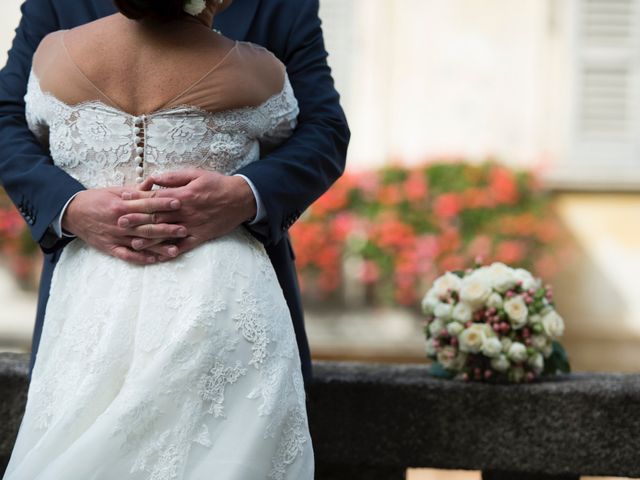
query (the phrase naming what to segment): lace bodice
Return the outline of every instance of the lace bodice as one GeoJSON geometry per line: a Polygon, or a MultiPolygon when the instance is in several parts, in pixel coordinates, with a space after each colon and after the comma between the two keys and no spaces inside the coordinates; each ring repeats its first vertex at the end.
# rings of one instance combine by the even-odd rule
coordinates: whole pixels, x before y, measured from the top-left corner
{"type": "Polygon", "coordinates": [[[259,105],[216,112],[210,112],[191,105],[176,106],[139,116],[134,116],[98,100],[87,101],[76,105],[68,105],[52,94],[42,90],[38,77],[31,71],[25,101],[28,126],[39,140],[49,148],[54,163],[88,188],[129,185],[141,181],[148,175],[188,168],[200,168],[228,175],[260,158],[260,145],[271,147],[285,140],[296,126],[298,107],[291,85],[286,74],[282,90],[259,105]]]}

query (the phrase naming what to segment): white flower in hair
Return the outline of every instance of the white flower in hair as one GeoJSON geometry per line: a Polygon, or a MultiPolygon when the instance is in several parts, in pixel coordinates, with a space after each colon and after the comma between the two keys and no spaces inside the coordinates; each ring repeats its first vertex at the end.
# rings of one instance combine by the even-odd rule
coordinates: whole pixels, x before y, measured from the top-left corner
{"type": "Polygon", "coordinates": [[[184,11],[189,14],[195,16],[200,15],[206,8],[206,0],[187,0],[184,5],[184,11]]]}

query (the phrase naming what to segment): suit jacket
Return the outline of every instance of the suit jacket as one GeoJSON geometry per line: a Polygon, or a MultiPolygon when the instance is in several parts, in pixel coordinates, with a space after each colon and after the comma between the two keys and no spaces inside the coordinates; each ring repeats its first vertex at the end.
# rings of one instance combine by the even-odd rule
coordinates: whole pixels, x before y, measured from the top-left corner
{"type": "MultiPolygon", "coordinates": [[[[294,262],[295,257],[287,230],[309,205],[323,193],[344,171],[347,147],[350,134],[329,69],[318,12],[318,0],[236,0],[228,9],[216,17],[214,27],[232,39],[250,41],[268,48],[285,64],[300,107],[299,124],[292,137],[277,149],[236,172],[247,176],[257,189],[266,212],[265,220],[249,227],[249,231],[264,244],[272,262],[291,313],[299,349],[305,383],[311,379],[311,362],[294,262]]],[[[52,159],[29,131],[25,121],[24,98],[33,54],[41,39],[52,31],[71,28],[116,12],[111,0],[26,0],[22,7],[22,17],[5,67],[0,73],[0,178],[5,189],[29,225],[32,235],[45,253],[31,357],[32,370],[38,348],[53,269],[62,249],[70,240],[57,238],[51,228],[51,223],[71,196],[85,187],[52,163],[52,159]]]]}

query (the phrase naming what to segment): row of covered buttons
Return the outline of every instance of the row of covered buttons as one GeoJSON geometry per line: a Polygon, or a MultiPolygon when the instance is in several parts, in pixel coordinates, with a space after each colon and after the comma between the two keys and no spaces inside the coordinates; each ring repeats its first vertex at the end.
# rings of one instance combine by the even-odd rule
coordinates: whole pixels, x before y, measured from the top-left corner
{"type": "Polygon", "coordinates": [[[145,127],[146,115],[138,116],[133,118],[134,128],[136,158],[135,156],[136,166],[136,183],[142,183],[144,175],[144,145],[145,127]]]}
{"type": "Polygon", "coordinates": [[[33,225],[36,222],[37,216],[31,204],[27,201],[23,197],[18,205],[18,209],[21,214],[25,219],[29,225],[33,225]]]}
{"type": "Polygon", "coordinates": [[[285,231],[292,226],[294,222],[298,219],[302,212],[298,210],[296,210],[296,211],[288,215],[285,221],[282,226],[282,231],[285,231]]]}

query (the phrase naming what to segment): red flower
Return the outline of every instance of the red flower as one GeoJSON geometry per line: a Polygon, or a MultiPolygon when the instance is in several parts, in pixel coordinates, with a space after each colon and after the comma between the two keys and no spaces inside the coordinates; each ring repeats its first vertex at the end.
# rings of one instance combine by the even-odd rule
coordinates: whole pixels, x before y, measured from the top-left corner
{"type": "Polygon", "coordinates": [[[466,190],[462,193],[464,206],[470,209],[487,208],[491,208],[495,207],[495,200],[489,191],[481,188],[472,187],[466,190]]]}
{"type": "Polygon", "coordinates": [[[430,261],[436,258],[439,253],[439,248],[438,239],[435,235],[427,234],[416,238],[415,249],[418,259],[424,261],[430,261]]]}
{"type": "Polygon", "coordinates": [[[518,199],[518,192],[517,185],[512,173],[504,167],[495,167],[491,170],[490,177],[490,189],[495,200],[500,203],[509,204],[515,203],[518,199]]]}
{"type": "Polygon", "coordinates": [[[449,271],[462,270],[468,265],[465,259],[462,255],[450,254],[442,258],[439,263],[439,271],[442,273],[449,271]]]}
{"type": "Polygon", "coordinates": [[[397,219],[392,215],[386,215],[381,224],[373,226],[371,233],[371,238],[381,249],[389,249],[395,251],[414,244],[415,238],[415,234],[413,228],[397,219]]]}
{"type": "Polygon", "coordinates": [[[338,179],[332,187],[319,198],[316,201],[312,206],[311,211],[314,215],[322,216],[328,213],[339,211],[344,209],[348,206],[349,194],[354,187],[355,182],[351,175],[345,174],[338,179]]]}
{"type": "Polygon", "coordinates": [[[339,212],[336,216],[331,222],[331,233],[335,240],[340,242],[344,241],[349,234],[353,231],[356,221],[357,221],[353,214],[349,212],[339,212]]]}
{"type": "Polygon", "coordinates": [[[318,250],[318,254],[315,260],[317,265],[324,270],[329,269],[337,269],[340,264],[341,260],[341,253],[337,245],[331,244],[326,244],[318,250]]]}
{"type": "Polygon", "coordinates": [[[545,222],[539,225],[536,232],[537,236],[542,243],[548,243],[552,242],[558,238],[560,234],[559,230],[558,225],[552,222],[545,222]]]}
{"type": "Polygon", "coordinates": [[[437,197],[434,203],[433,209],[435,214],[442,219],[448,219],[458,215],[462,208],[462,203],[458,195],[454,193],[445,193],[437,197]]]}
{"type": "MultiPolygon", "coordinates": [[[[534,189],[533,175],[524,175],[521,181],[511,170],[493,163],[476,166],[441,162],[437,165],[423,165],[411,168],[395,165],[378,171],[350,172],[344,174],[329,191],[312,206],[310,213],[290,229],[296,249],[302,288],[316,287],[319,295],[329,294],[341,288],[343,256],[348,248],[362,249],[359,253],[367,257],[357,275],[364,284],[379,284],[381,292],[392,293],[397,304],[414,306],[418,292],[423,292],[440,272],[466,268],[477,257],[483,257],[486,263],[495,260],[530,268],[533,264],[547,274],[559,259],[551,256],[562,233],[553,217],[538,208],[550,205],[534,189]],[[430,201],[430,179],[437,181],[441,194],[430,201]],[[519,213],[512,213],[507,209],[496,206],[517,204],[519,213]],[[488,212],[473,212],[467,217],[463,210],[493,209],[488,212]],[[363,238],[361,242],[349,242],[351,238],[363,238]],[[383,178],[396,182],[383,185],[383,178]],[[526,193],[521,198],[519,188],[526,193]],[[496,237],[508,239],[498,242],[496,237]],[[460,190],[461,184],[469,187],[460,190]]],[[[16,238],[2,246],[9,249],[21,244],[17,237],[25,230],[18,214],[19,227],[16,231],[16,238]]],[[[0,210],[0,228],[10,229],[12,219],[5,221],[0,210]]],[[[7,234],[3,239],[13,238],[7,234]]]]}
{"type": "Polygon", "coordinates": [[[452,228],[448,228],[444,230],[438,239],[439,245],[439,250],[441,253],[448,252],[454,252],[459,250],[461,246],[461,241],[460,236],[458,231],[452,228]]]}
{"type": "Polygon", "coordinates": [[[518,215],[506,217],[500,219],[499,231],[506,235],[530,236],[534,235],[540,226],[540,222],[531,212],[525,212],[525,213],[518,215]]]}
{"type": "Polygon", "coordinates": [[[353,182],[355,187],[359,189],[365,199],[371,201],[375,199],[379,188],[379,180],[376,172],[370,171],[366,171],[362,172],[355,174],[355,178],[353,182]]]}
{"type": "Polygon", "coordinates": [[[523,241],[511,240],[503,241],[498,244],[495,255],[496,260],[508,264],[518,264],[525,258],[526,252],[526,246],[523,241]]]}
{"type": "Polygon", "coordinates": [[[403,199],[403,193],[399,185],[392,184],[383,186],[379,189],[378,196],[378,200],[382,205],[389,206],[394,206],[400,203],[403,199]]]}
{"type": "Polygon", "coordinates": [[[414,288],[407,287],[399,287],[394,290],[394,298],[398,304],[406,306],[410,306],[414,305],[417,301],[417,296],[414,288]]]}
{"type": "Polygon", "coordinates": [[[424,174],[421,170],[415,170],[410,173],[403,185],[404,192],[408,200],[413,201],[418,201],[426,199],[428,191],[428,189],[424,174]]]}

